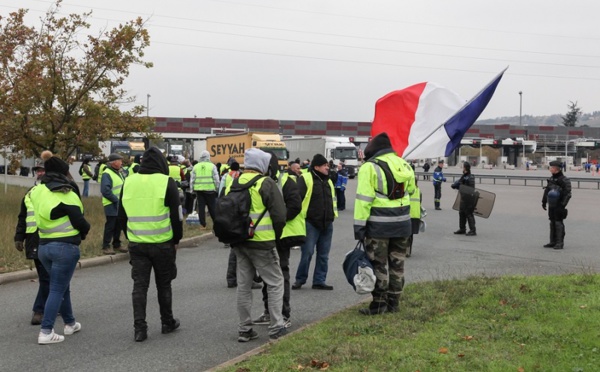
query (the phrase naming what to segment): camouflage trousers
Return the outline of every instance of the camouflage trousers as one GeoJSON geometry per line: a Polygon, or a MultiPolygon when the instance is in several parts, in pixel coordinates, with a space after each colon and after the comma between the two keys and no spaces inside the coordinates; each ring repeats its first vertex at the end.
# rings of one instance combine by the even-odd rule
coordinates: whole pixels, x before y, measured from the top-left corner
{"type": "Polygon", "coordinates": [[[397,298],[402,292],[404,284],[404,263],[407,250],[409,246],[409,237],[401,237],[399,238],[367,238],[365,244],[365,250],[369,259],[373,266],[376,279],[375,289],[372,294],[374,302],[384,302],[389,295],[397,298]]]}

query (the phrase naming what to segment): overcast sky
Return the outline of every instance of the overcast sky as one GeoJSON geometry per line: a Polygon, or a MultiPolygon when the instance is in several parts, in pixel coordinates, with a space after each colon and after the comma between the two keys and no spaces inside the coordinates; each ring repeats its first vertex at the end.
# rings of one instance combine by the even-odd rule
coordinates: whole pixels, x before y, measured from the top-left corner
{"type": "MultiPolygon", "coordinates": [[[[566,114],[568,101],[577,101],[583,112],[600,111],[600,3],[596,0],[552,1],[544,0],[412,0],[169,0],[64,0],[62,11],[67,13],[93,10],[93,32],[140,16],[145,19],[152,38],[145,58],[155,64],[153,69],[133,68],[125,86],[144,106],[150,93],[150,116],[301,120],[372,121],[376,100],[389,92],[424,81],[437,82],[468,100],[505,67],[509,67],[492,100],[479,119],[518,115],[522,90],[522,115],[566,114]]],[[[44,0],[0,0],[0,13],[5,14],[19,7],[30,9],[29,21],[34,25],[53,2],[44,0]]]]}

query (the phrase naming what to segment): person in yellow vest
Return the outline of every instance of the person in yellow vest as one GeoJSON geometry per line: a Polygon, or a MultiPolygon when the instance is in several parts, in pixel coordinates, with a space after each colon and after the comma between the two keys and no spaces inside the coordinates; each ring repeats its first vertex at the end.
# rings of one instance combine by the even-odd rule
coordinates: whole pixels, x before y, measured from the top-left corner
{"type": "MultiPolygon", "coordinates": [[[[281,174],[279,170],[278,157],[274,154],[270,152],[271,156],[268,174],[277,184],[282,193],[286,209],[286,224],[283,230],[281,238],[276,241],[276,248],[279,256],[280,264],[284,279],[284,288],[282,314],[284,318],[284,326],[288,329],[291,325],[290,287],[289,260],[291,247],[299,245],[303,243],[305,239],[304,219],[300,214],[302,207],[302,201],[295,178],[290,177],[288,173],[281,174]]],[[[270,324],[270,314],[268,304],[268,287],[264,285],[262,291],[263,295],[264,311],[261,316],[253,321],[254,324],[270,324]]]]}
{"type": "Polygon", "coordinates": [[[133,161],[129,168],[129,174],[137,173],[139,169],[142,159],[142,155],[139,154],[135,155],[135,156],[133,161]]]}
{"type": "Polygon", "coordinates": [[[410,195],[410,208],[411,226],[412,226],[410,239],[409,242],[409,246],[406,253],[407,258],[412,255],[412,250],[414,239],[414,235],[419,233],[421,225],[422,211],[421,207],[422,201],[422,195],[419,187],[417,178],[415,176],[415,188],[414,193],[410,195]]]}
{"type": "Polygon", "coordinates": [[[15,248],[19,251],[25,250],[26,258],[33,260],[38,276],[38,290],[33,307],[33,313],[31,321],[31,325],[40,325],[42,320],[45,305],[49,292],[50,278],[48,273],[41,262],[38,257],[39,236],[37,226],[35,222],[35,217],[30,195],[37,184],[45,174],[45,170],[42,163],[32,168],[36,175],[36,183],[26,194],[22,201],[14,238],[15,244],[15,248]]]}
{"type": "Polygon", "coordinates": [[[171,282],[177,276],[176,257],[177,246],[183,235],[182,210],[179,200],[179,191],[175,182],[169,175],[168,163],[158,148],[152,146],[144,154],[144,160],[137,173],[130,175],[123,187],[119,209],[119,221],[129,242],[131,276],[134,282],[132,296],[134,319],[134,338],[137,343],[147,339],[146,307],[147,303],[147,293],[153,267],[161,318],[161,334],[171,333],[180,326],[179,320],[174,318],[172,308],[172,291],[171,282]]]}
{"type": "Polygon", "coordinates": [[[359,171],[354,211],[354,235],[357,240],[364,241],[366,253],[373,266],[376,279],[375,288],[372,294],[373,299],[368,308],[361,309],[360,314],[373,315],[397,311],[404,284],[404,261],[409,245],[409,241],[412,230],[410,211],[410,195],[415,193],[415,181],[414,172],[409,164],[395,153],[387,133],[381,133],[373,138],[364,150],[365,162],[359,171]]]}
{"type": "Polygon", "coordinates": [[[127,248],[121,246],[121,227],[117,221],[118,211],[121,191],[124,183],[124,178],[121,172],[122,161],[123,157],[117,153],[109,154],[107,165],[102,175],[101,184],[102,203],[103,203],[106,220],[104,228],[102,248],[103,255],[114,255],[116,250],[122,253],[128,252],[127,248]]]}
{"type": "Polygon", "coordinates": [[[302,175],[298,180],[298,186],[302,200],[302,214],[305,219],[305,228],[306,238],[301,247],[301,257],[292,289],[296,290],[301,288],[307,281],[309,274],[310,263],[316,247],[316,260],[312,283],[312,289],[323,290],[333,290],[333,286],[326,284],[328,269],[328,262],[333,232],[333,223],[338,214],[334,186],[329,176],[329,165],[327,160],[322,154],[316,154],[311,163],[309,172],[302,175]]]}
{"type": "Polygon", "coordinates": [[[197,205],[200,224],[202,228],[206,228],[206,217],[205,210],[207,206],[212,220],[214,217],[215,204],[217,196],[217,191],[219,187],[220,179],[219,173],[216,166],[210,161],[210,155],[208,151],[205,150],[201,153],[199,161],[193,168],[190,179],[190,184],[196,194],[197,205]]]}
{"type": "Polygon", "coordinates": [[[90,167],[89,162],[90,164],[90,158],[84,158],[81,165],[79,170],[79,174],[80,174],[84,183],[84,185],[82,195],[84,197],[88,197],[89,195],[89,183],[92,178],[93,174],[90,167]]]}
{"type": "MultiPolygon", "coordinates": [[[[245,151],[245,171],[238,179],[239,184],[243,185],[258,177],[256,183],[249,188],[251,200],[250,215],[256,221],[262,213],[262,218],[254,231],[253,237],[241,243],[232,245],[236,255],[237,265],[237,307],[239,316],[238,333],[238,342],[246,342],[258,338],[257,332],[252,329],[251,309],[252,305],[252,284],[256,271],[267,285],[270,317],[269,335],[271,339],[277,339],[287,333],[282,314],[282,303],[284,280],[276,248],[276,240],[280,239],[286,220],[286,210],[282,195],[274,181],[268,177],[264,177],[268,170],[270,159],[270,155],[257,148],[252,148],[245,151]]],[[[226,188],[225,195],[230,192],[231,186],[226,188]]]]}
{"type": "Polygon", "coordinates": [[[64,341],[65,337],[54,332],[54,324],[59,311],[64,323],[64,335],[70,336],[81,330],[81,324],[74,319],[70,293],[70,282],[80,257],[79,246],[88,234],[90,226],[84,217],[84,211],[77,184],[73,181],[69,173],[69,164],[55,156],[49,151],[45,151],[41,154],[46,172],[39,185],[32,190],[30,197],[40,240],[38,255],[39,259],[50,276],[50,283],[49,294],[45,305],[40,332],[38,336],[38,344],[51,344],[64,341]]]}

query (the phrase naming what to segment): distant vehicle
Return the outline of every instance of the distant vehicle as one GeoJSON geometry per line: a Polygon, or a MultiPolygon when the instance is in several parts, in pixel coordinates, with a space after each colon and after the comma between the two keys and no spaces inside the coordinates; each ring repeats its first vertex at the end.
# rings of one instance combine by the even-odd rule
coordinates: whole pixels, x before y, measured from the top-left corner
{"type": "Polygon", "coordinates": [[[107,158],[111,153],[117,153],[128,159],[133,160],[136,155],[142,155],[145,150],[145,146],[144,142],[140,141],[131,141],[112,140],[108,141],[100,141],[99,146],[102,155],[107,158]]]}
{"type": "Polygon", "coordinates": [[[315,154],[321,154],[329,160],[333,160],[335,164],[340,161],[344,162],[349,178],[355,178],[358,166],[358,151],[356,146],[352,143],[348,137],[318,136],[308,137],[285,139],[284,141],[289,152],[291,158],[300,158],[301,160],[312,159],[315,154]]]}
{"type": "Polygon", "coordinates": [[[242,166],[244,165],[244,153],[247,149],[254,148],[258,148],[264,151],[269,151],[273,153],[278,157],[280,169],[285,169],[288,163],[289,153],[279,134],[271,133],[243,132],[245,133],[210,136],[206,138],[206,150],[210,153],[212,162],[225,164],[230,158],[235,158],[238,163],[242,166]]]}

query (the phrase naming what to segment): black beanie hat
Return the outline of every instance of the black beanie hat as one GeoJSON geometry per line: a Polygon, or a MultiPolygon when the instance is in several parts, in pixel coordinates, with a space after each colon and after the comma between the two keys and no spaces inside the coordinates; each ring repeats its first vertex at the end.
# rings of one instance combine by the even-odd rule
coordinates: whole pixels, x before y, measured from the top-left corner
{"type": "Polygon", "coordinates": [[[471,165],[469,162],[464,162],[463,165],[464,169],[467,169],[465,170],[470,171],[471,165]]]}
{"type": "Polygon", "coordinates": [[[322,155],[320,154],[316,154],[313,158],[311,164],[311,168],[313,168],[316,166],[321,166],[328,163],[327,159],[322,155]]]}
{"type": "Polygon", "coordinates": [[[391,142],[387,133],[383,132],[376,136],[369,142],[364,151],[364,156],[365,160],[370,159],[374,154],[383,149],[392,148],[391,142]]]}
{"type": "Polygon", "coordinates": [[[238,171],[240,168],[240,166],[238,162],[237,161],[233,161],[230,166],[230,169],[234,171],[238,171]]]}
{"type": "Polygon", "coordinates": [[[44,162],[44,167],[47,173],[57,173],[65,175],[65,176],[69,174],[69,165],[63,160],[53,155],[51,151],[46,150],[42,152],[41,157],[44,162]]]}

